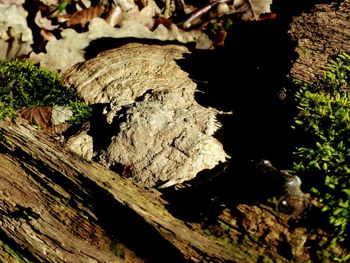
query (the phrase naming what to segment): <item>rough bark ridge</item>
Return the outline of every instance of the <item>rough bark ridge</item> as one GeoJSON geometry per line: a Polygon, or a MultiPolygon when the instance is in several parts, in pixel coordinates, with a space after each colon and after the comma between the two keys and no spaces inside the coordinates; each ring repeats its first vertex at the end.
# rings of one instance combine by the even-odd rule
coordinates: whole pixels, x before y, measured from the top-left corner
{"type": "MultiPolygon", "coordinates": [[[[92,201],[101,193],[107,199],[112,198],[112,203],[126,207],[127,211],[135,213],[140,216],[138,223],[146,222],[155,229],[171,248],[184,258],[203,261],[212,259],[241,261],[244,257],[242,253],[191,230],[185,223],[171,216],[166,210],[157,192],[143,189],[96,163],[86,161],[62,147],[55,141],[42,132],[24,123],[15,125],[2,121],[0,127],[9,144],[5,144],[7,149],[1,154],[0,170],[1,190],[0,212],[1,218],[1,231],[7,239],[25,251],[29,258],[43,262],[117,262],[121,260],[110,251],[111,241],[106,232],[98,223],[104,218],[97,218],[93,212],[95,208],[92,201]]],[[[103,207],[108,210],[112,208],[103,207]]]]}
{"type": "Polygon", "coordinates": [[[291,70],[291,74],[294,78],[306,81],[311,82],[322,76],[325,65],[328,61],[333,56],[345,51],[350,51],[350,0],[346,0],[339,2],[334,2],[330,4],[324,4],[316,6],[312,12],[306,13],[294,18],[291,24],[290,33],[293,38],[297,43],[296,51],[298,56],[291,70]]]}

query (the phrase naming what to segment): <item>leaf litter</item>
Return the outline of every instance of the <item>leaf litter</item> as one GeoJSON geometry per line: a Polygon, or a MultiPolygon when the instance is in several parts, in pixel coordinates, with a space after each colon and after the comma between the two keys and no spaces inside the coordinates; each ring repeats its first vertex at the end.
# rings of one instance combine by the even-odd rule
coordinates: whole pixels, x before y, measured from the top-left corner
{"type": "Polygon", "coordinates": [[[7,60],[18,57],[27,57],[47,68],[59,73],[77,63],[85,60],[84,50],[92,41],[102,38],[122,38],[151,39],[163,41],[173,41],[181,43],[194,43],[197,49],[213,49],[224,43],[227,29],[232,23],[234,19],[249,21],[257,21],[267,18],[274,18],[270,8],[273,0],[219,0],[194,2],[182,0],[62,0],[37,0],[29,3],[23,0],[0,0],[0,10],[2,14],[0,18],[0,59],[7,60]]]}

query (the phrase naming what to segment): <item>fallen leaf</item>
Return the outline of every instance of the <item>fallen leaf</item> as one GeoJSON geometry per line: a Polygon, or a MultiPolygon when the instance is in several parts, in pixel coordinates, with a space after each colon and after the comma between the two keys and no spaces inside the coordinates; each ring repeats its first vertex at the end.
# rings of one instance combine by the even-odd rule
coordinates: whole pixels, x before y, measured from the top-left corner
{"type": "MultiPolygon", "coordinates": [[[[116,5],[121,7],[122,11],[127,12],[131,11],[130,10],[135,8],[136,7],[137,7],[134,1],[135,0],[115,0],[115,3],[116,5]]],[[[151,2],[150,0],[149,2],[151,2]]]]}
{"type": "Polygon", "coordinates": [[[28,55],[31,50],[32,50],[31,46],[33,42],[33,38],[32,33],[30,29],[27,24],[26,18],[21,14],[16,5],[13,4],[9,5],[0,5],[0,59],[7,60],[28,55]]]}
{"type": "Polygon", "coordinates": [[[72,111],[70,107],[62,106],[56,106],[56,105],[52,107],[48,106],[35,106],[28,108],[22,108],[17,111],[23,119],[27,120],[31,125],[37,125],[46,132],[58,135],[64,133],[72,124],[68,122],[72,115],[73,115],[72,111]]]}
{"type": "Polygon", "coordinates": [[[54,25],[52,24],[52,20],[50,20],[46,17],[42,17],[42,14],[40,10],[36,13],[34,20],[37,26],[46,30],[51,31],[56,29],[60,26],[58,25],[54,25]]]}
{"type": "Polygon", "coordinates": [[[129,20],[124,20],[119,28],[111,27],[103,18],[95,17],[89,24],[89,29],[87,32],[79,33],[70,28],[63,30],[61,33],[62,38],[58,40],[50,41],[47,43],[46,48],[47,52],[38,54],[41,62],[39,63],[44,67],[56,71],[60,74],[73,65],[77,63],[85,60],[84,51],[91,41],[103,38],[127,38],[132,37],[136,39],[152,39],[165,41],[166,40],[173,41],[175,40],[181,43],[187,43],[192,42],[197,44],[195,48],[203,49],[207,49],[213,46],[211,40],[200,30],[185,31],[180,29],[173,23],[168,30],[164,25],[159,25],[156,29],[151,30],[139,21],[129,20]]]}
{"type": "Polygon", "coordinates": [[[35,106],[33,107],[20,109],[18,112],[21,116],[23,118],[27,120],[30,124],[37,125],[41,128],[48,132],[49,131],[51,131],[52,124],[51,121],[52,111],[52,107],[44,106],[35,106]]]}
{"type": "Polygon", "coordinates": [[[270,7],[272,3],[272,0],[248,0],[250,4],[254,17],[255,20],[259,20],[260,16],[260,15],[265,14],[271,13],[270,7]]]}
{"type": "Polygon", "coordinates": [[[0,5],[15,5],[18,11],[23,17],[27,17],[28,15],[28,14],[27,10],[23,8],[23,4],[25,3],[25,0],[0,0],[0,5]]]}
{"type": "Polygon", "coordinates": [[[91,7],[81,10],[77,11],[69,18],[67,22],[67,26],[70,27],[75,25],[79,25],[79,24],[83,27],[85,27],[85,24],[89,22],[94,18],[96,17],[100,17],[104,12],[105,10],[105,6],[101,5],[97,6],[91,7]]]}
{"type": "Polygon", "coordinates": [[[106,16],[105,19],[105,20],[110,26],[115,27],[115,26],[120,24],[123,18],[123,14],[122,9],[118,6],[112,6],[108,11],[106,16]]]}
{"type": "Polygon", "coordinates": [[[57,125],[68,121],[73,115],[73,112],[71,107],[66,106],[62,106],[54,105],[52,109],[52,116],[51,121],[53,125],[57,125]]]}
{"type": "Polygon", "coordinates": [[[273,1],[271,0],[235,0],[233,4],[233,9],[228,13],[234,14],[238,17],[243,20],[258,20],[260,19],[260,15],[265,14],[271,13],[271,5],[273,1]]]}
{"type": "Polygon", "coordinates": [[[47,30],[43,29],[40,31],[40,35],[44,38],[43,39],[47,41],[53,40],[57,40],[57,39],[54,34],[47,30]]]}

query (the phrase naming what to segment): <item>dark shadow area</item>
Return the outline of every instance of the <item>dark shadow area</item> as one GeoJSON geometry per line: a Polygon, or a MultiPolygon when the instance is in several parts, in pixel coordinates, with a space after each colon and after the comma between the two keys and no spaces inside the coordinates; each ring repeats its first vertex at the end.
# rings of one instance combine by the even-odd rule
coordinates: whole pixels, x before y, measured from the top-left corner
{"type": "MultiPolygon", "coordinates": [[[[77,175],[82,183],[78,185],[68,177],[64,177],[58,172],[49,168],[45,164],[40,161],[34,161],[32,157],[22,151],[15,150],[11,155],[22,160],[23,165],[20,167],[38,183],[43,185],[43,189],[49,190],[50,196],[63,200],[67,198],[55,189],[51,188],[45,179],[38,177],[35,172],[27,168],[31,166],[36,168],[38,172],[46,176],[56,185],[60,186],[72,196],[68,201],[69,205],[82,213],[86,212],[82,206],[88,204],[88,209],[90,209],[98,219],[97,224],[102,227],[113,241],[122,243],[139,257],[143,258],[147,262],[155,262],[184,263],[191,262],[184,258],[182,254],[176,249],[174,245],[164,239],[155,228],[149,224],[139,215],[127,206],[117,203],[114,197],[85,177],[77,175]]],[[[28,259],[37,262],[27,249],[20,248],[16,243],[0,230],[0,240],[28,259]]],[[[14,217],[28,217],[35,218],[39,216],[30,208],[16,206],[18,211],[8,215],[14,217]]],[[[96,219],[90,218],[93,222],[96,219]]]]}
{"type": "Polygon", "coordinates": [[[286,236],[283,234],[281,234],[280,237],[281,240],[277,246],[277,250],[279,254],[284,256],[285,258],[289,260],[293,260],[293,257],[292,248],[288,241],[287,240],[286,236]]]}
{"type": "Polygon", "coordinates": [[[287,169],[291,167],[290,157],[293,150],[295,138],[290,127],[293,116],[293,103],[289,95],[287,75],[296,56],[294,50],[296,45],[288,34],[289,20],[290,16],[283,16],[283,9],[277,19],[255,22],[248,22],[236,21],[228,35],[225,46],[214,51],[193,50],[187,59],[179,61],[179,65],[184,69],[197,84],[199,91],[196,98],[199,104],[225,111],[232,111],[233,115],[221,115],[218,119],[222,124],[222,128],[214,135],[222,143],[225,150],[231,158],[228,163],[218,166],[212,171],[203,171],[192,181],[188,183],[189,187],[177,190],[175,188],[162,190],[164,199],[169,201],[168,209],[176,216],[186,220],[195,221],[201,218],[215,217],[223,206],[233,206],[239,203],[254,203],[263,201],[275,194],[268,180],[259,176],[254,164],[261,159],[267,159],[279,169],[287,169]]]}
{"type": "Polygon", "coordinates": [[[182,254],[170,243],[160,236],[160,234],[140,216],[126,206],[118,204],[112,195],[106,195],[106,191],[98,187],[88,179],[84,184],[86,188],[91,194],[84,199],[84,202],[91,204],[92,209],[99,221],[99,223],[112,239],[123,244],[129,249],[135,252],[137,256],[141,257],[147,262],[175,262],[173,263],[191,262],[184,258],[182,254]]]}
{"type": "MultiPolygon", "coordinates": [[[[255,22],[234,21],[233,27],[228,33],[228,37],[224,47],[213,50],[196,50],[193,44],[185,45],[193,52],[178,63],[190,76],[197,84],[199,92],[196,97],[198,103],[207,107],[212,107],[224,111],[232,111],[233,115],[223,115],[218,117],[223,127],[215,135],[222,143],[226,151],[231,158],[227,163],[219,165],[212,170],[200,172],[195,179],[185,184],[184,188],[177,189],[173,187],[162,190],[162,197],[169,202],[167,209],[176,217],[190,222],[215,219],[225,206],[233,207],[240,203],[248,203],[252,204],[264,201],[275,194],[269,180],[259,175],[255,168],[255,163],[261,159],[269,159],[278,169],[286,169],[291,168],[291,155],[297,139],[290,127],[294,113],[294,107],[290,88],[290,81],[287,77],[293,62],[297,59],[295,51],[296,45],[288,33],[290,23],[293,15],[309,11],[318,3],[328,3],[332,1],[301,1],[283,0],[274,2],[273,11],[277,13],[277,19],[255,22]]],[[[86,59],[90,58],[102,51],[118,47],[131,42],[135,42],[147,44],[179,44],[172,41],[142,40],[131,38],[118,39],[104,38],[92,42],[86,50],[86,59]]],[[[114,225],[107,220],[106,225],[114,225]]]]}
{"type": "Polygon", "coordinates": [[[105,104],[101,103],[102,104],[95,104],[92,106],[93,110],[93,114],[89,121],[90,121],[90,128],[88,134],[94,138],[93,143],[93,149],[98,152],[101,150],[105,150],[110,143],[113,136],[118,133],[120,128],[118,124],[123,120],[113,120],[112,124],[109,124],[106,119],[106,114],[104,114],[104,111],[109,110],[109,104],[105,104]],[[101,137],[101,130],[103,134],[101,137]]]}
{"type": "MultiPolygon", "coordinates": [[[[99,220],[98,224],[102,227],[113,241],[122,243],[129,249],[133,251],[137,256],[142,258],[147,262],[172,262],[177,263],[188,262],[176,248],[170,243],[160,236],[159,232],[145,221],[143,218],[126,206],[117,203],[114,197],[108,194],[94,183],[87,179],[81,183],[84,185],[84,191],[78,186],[67,178],[64,178],[54,171],[50,170],[45,166],[38,162],[36,166],[40,172],[49,176],[54,183],[63,187],[69,193],[75,197],[69,200],[69,205],[73,207],[78,211],[81,211],[81,204],[89,204],[89,208],[99,220]]],[[[48,187],[43,180],[35,176],[35,179],[42,184],[46,185],[44,188],[50,190],[51,195],[63,198],[58,192],[48,187]]],[[[28,258],[31,256],[25,251],[20,252],[28,258]]],[[[27,169],[26,170],[31,176],[35,175],[27,169]]],[[[10,244],[10,240],[0,239],[10,244]]]]}
{"type": "MultiPolygon", "coordinates": [[[[11,252],[17,254],[14,254],[18,257],[16,258],[18,261],[23,260],[23,262],[38,262],[38,259],[32,255],[32,253],[27,249],[22,247],[14,240],[8,237],[8,234],[6,233],[2,230],[0,230],[0,240],[2,244],[1,245],[1,249],[5,250],[7,253],[11,254],[11,252]]],[[[3,262],[1,258],[1,262],[3,262]]]]}

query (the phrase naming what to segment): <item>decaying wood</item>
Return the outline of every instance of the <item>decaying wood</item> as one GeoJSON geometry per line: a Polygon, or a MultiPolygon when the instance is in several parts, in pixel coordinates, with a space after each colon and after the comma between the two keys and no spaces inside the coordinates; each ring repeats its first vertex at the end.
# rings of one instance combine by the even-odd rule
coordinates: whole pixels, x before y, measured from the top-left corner
{"type": "Polygon", "coordinates": [[[72,86],[77,90],[78,96],[90,104],[110,104],[110,109],[106,109],[107,121],[111,123],[117,112],[123,107],[132,103],[146,95],[148,91],[167,89],[171,91],[179,92],[185,92],[184,99],[191,103],[189,99],[195,91],[196,87],[195,83],[189,78],[187,73],[181,69],[174,60],[181,60],[185,55],[190,53],[186,47],[181,45],[144,45],[136,43],[129,43],[121,47],[103,52],[96,57],[86,61],[76,64],[67,70],[62,74],[62,78],[68,86],[72,86]]]}
{"type": "MultiPolygon", "coordinates": [[[[179,65],[189,51],[185,46],[177,45],[148,45],[137,43],[130,43],[117,48],[101,53],[96,57],[73,66],[62,75],[67,84],[74,87],[81,98],[92,105],[99,104],[106,104],[105,108],[108,128],[104,129],[97,127],[92,139],[97,140],[101,137],[108,137],[108,130],[114,130],[107,141],[105,146],[101,147],[95,156],[95,160],[100,159],[102,164],[108,167],[122,166],[128,173],[128,177],[141,184],[148,187],[169,187],[192,179],[201,171],[213,168],[221,162],[224,163],[229,157],[225,152],[222,145],[213,135],[221,126],[216,117],[220,114],[218,110],[198,104],[195,99],[196,85],[179,65]]],[[[84,137],[78,137],[79,142],[84,137]]],[[[105,117],[101,116],[100,121],[105,117]]]]}
{"type": "MultiPolygon", "coordinates": [[[[41,131],[36,129],[21,121],[16,124],[0,121],[0,129],[8,143],[3,145],[0,160],[0,184],[1,198],[0,202],[1,230],[5,237],[24,251],[30,259],[48,262],[116,262],[121,260],[110,251],[111,238],[112,234],[100,225],[106,218],[100,217],[96,213],[97,208],[108,211],[113,209],[113,205],[118,205],[139,216],[138,223],[145,222],[158,232],[160,236],[184,258],[201,261],[217,259],[222,261],[253,262],[250,258],[230,246],[228,247],[198,233],[193,231],[181,221],[175,218],[165,209],[158,192],[154,190],[150,191],[135,185],[129,180],[125,179],[96,163],[86,161],[61,146],[57,142],[41,131]],[[101,204],[101,198],[110,201],[101,204]],[[94,199],[99,199],[99,202],[94,203],[94,199]]],[[[130,234],[142,240],[138,233],[134,233],[130,229],[130,234]]],[[[105,216],[111,212],[104,212],[105,216]]],[[[124,217],[123,213],[118,217],[124,217]]]]}
{"type": "Polygon", "coordinates": [[[303,80],[308,82],[316,80],[323,75],[324,66],[330,58],[342,52],[350,52],[350,0],[336,1],[329,4],[319,4],[312,12],[304,13],[300,16],[294,17],[289,30],[292,37],[297,42],[297,46],[296,50],[298,57],[291,70],[291,75],[297,79],[303,80]]]}

